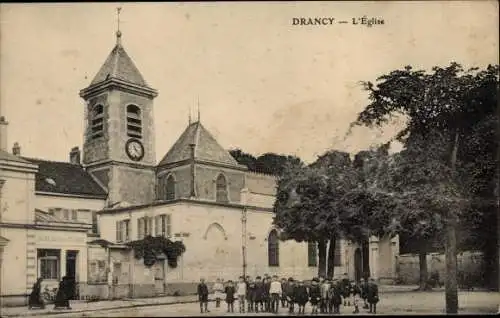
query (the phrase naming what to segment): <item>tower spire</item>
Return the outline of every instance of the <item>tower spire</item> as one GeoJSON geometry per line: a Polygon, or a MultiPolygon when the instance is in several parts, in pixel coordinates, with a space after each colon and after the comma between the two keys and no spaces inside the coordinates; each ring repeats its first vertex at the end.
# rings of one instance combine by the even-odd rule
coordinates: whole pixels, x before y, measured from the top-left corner
{"type": "Polygon", "coordinates": [[[199,95],[197,98],[197,113],[198,117],[197,118],[199,123],[200,121],[200,108],[199,95]]]}
{"type": "Polygon", "coordinates": [[[189,125],[193,124],[192,123],[191,112],[191,107],[189,108],[188,121],[189,125]]]}
{"type": "Polygon", "coordinates": [[[117,45],[120,45],[121,43],[121,36],[122,34],[120,30],[120,13],[122,9],[121,7],[117,7],[117,29],[116,33],[117,41],[117,45]]]}

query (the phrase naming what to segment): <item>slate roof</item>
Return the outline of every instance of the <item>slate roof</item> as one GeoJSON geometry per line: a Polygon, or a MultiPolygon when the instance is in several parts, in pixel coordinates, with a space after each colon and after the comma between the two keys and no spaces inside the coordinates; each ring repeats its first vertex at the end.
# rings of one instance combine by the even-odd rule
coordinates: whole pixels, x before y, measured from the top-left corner
{"type": "Polygon", "coordinates": [[[92,177],[81,165],[64,162],[47,161],[47,160],[28,158],[22,158],[33,163],[38,164],[39,170],[36,175],[35,184],[36,191],[45,192],[65,194],[99,196],[106,197],[107,193],[92,177]]]}
{"type": "Polygon", "coordinates": [[[22,163],[29,164],[30,162],[21,158],[20,157],[9,153],[3,150],[0,150],[0,160],[11,161],[22,163]]]}
{"type": "Polygon", "coordinates": [[[140,72],[126,52],[122,45],[118,42],[111,52],[106,60],[92,81],[90,85],[101,83],[110,78],[115,78],[134,84],[145,87],[149,87],[140,72]]]}
{"type": "Polygon", "coordinates": [[[160,162],[159,166],[178,162],[189,159],[190,159],[191,152],[189,144],[195,144],[195,159],[231,165],[239,168],[241,167],[228,151],[223,148],[203,125],[199,121],[189,125],[177,140],[160,162]]]}

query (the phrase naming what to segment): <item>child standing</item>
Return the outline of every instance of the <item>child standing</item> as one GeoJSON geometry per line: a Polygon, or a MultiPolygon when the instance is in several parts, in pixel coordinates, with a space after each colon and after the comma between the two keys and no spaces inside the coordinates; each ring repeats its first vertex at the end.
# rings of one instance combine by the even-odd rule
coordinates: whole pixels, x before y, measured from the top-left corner
{"type": "Polygon", "coordinates": [[[358,300],[360,296],[361,292],[360,286],[357,283],[353,282],[353,283],[351,286],[351,294],[354,307],[353,315],[359,313],[358,300]]]}
{"type": "Polygon", "coordinates": [[[310,302],[312,306],[312,314],[317,314],[318,312],[318,305],[321,298],[321,292],[319,284],[319,279],[315,277],[312,281],[312,284],[309,291],[310,301],[310,302]]]}
{"type": "Polygon", "coordinates": [[[370,278],[370,281],[368,285],[368,289],[367,298],[369,305],[369,313],[377,314],[376,313],[376,306],[379,301],[378,291],[378,287],[374,279],[375,278],[370,278]]]}
{"type": "Polygon", "coordinates": [[[205,312],[209,312],[208,308],[208,296],[209,292],[208,291],[208,287],[205,282],[205,278],[201,278],[197,290],[198,295],[200,304],[200,312],[203,313],[203,306],[205,311],[205,312]]]}
{"type": "Polygon", "coordinates": [[[276,313],[278,313],[279,307],[280,298],[282,294],[282,289],[281,284],[278,280],[278,278],[275,274],[272,279],[272,283],[271,281],[270,286],[269,292],[271,299],[271,312],[276,313]]]}
{"type": "Polygon", "coordinates": [[[255,304],[256,284],[252,279],[249,279],[248,283],[247,281],[247,296],[248,308],[248,312],[254,312],[255,310],[255,304]]]}
{"type": "Polygon", "coordinates": [[[255,288],[255,301],[254,308],[256,313],[260,312],[259,311],[259,306],[262,313],[263,309],[263,298],[264,286],[262,280],[260,276],[258,276],[256,277],[255,288]]]}
{"type": "Polygon", "coordinates": [[[293,278],[291,276],[288,280],[288,282],[286,285],[284,295],[285,293],[288,304],[289,308],[289,313],[292,313],[293,315],[294,309],[294,293],[295,283],[293,278]]]}
{"type": "Polygon", "coordinates": [[[340,282],[338,279],[334,279],[334,280],[331,287],[329,291],[329,313],[337,314],[340,314],[340,306],[342,303],[342,291],[340,282]]]}
{"type": "Polygon", "coordinates": [[[214,296],[216,300],[216,308],[218,308],[220,307],[220,303],[224,289],[223,285],[221,282],[220,278],[218,278],[217,277],[216,282],[213,287],[214,292],[214,296]]]}
{"type": "Polygon", "coordinates": [[[235,292],[235,288],[233,283],[232,280],[229,280],[227,285],[225,289],[226,298],[227,308],[227,312],[234,312],[234,308],[235,292]]]}
{"type": "Polygon", "coordinates": [[[361,278],[360,287],[361,293],[360,295],[363,300],[364,305],[363,308],[365,309],[369,309],[368,302],[367,303],[368,286],[368,282],[363,278],[361,278]]]}
{"type": "Polygon", "coordinates": [[[321,285],[321,292],[320,311],[321,313],[325,313],[327,312],[328,302],[328,292],[330,288],[330,283],[329,279],[325,279],[323,283],[321,285]]]}
{"type": "Polygon", "coordinates": [[[281,297],[281,308],[286,308],[286,295],[285,291],[287,283],[287,282],[286,278],[282,278],[281,281],[282,294],[281,297]]]}
{"type": "Polygon", "coordinates": [[[299,309],[298,314],[304,314],[304,310],[305,306],[309,299],[309,295],[307,289],[307,287],[305,286],[303,281],[299,281],[297,286],[295,287],[294,292],[294,299],[297,304],[298,304],[299,309]]]}
{"type": "Polygon", "coordinates": [[[265,307],[265,311],[268,312],[270,312],[271,308],[271,301],[269,292],[270,286],[271,280],[270,282],[270,277],[266,275],[266,276],[263,281],[264,289],[263,299],[265,307]]]}
{"type": "Polygon", "coordinates": [[[244,313],[245,311],[245,306],[246,292],[247,286],[244,280],[244,277],[240,275],[239,280],[236,290],[236,294],[238,298],[239,304],[239,311],[240,313],[244,313]]]}
{"type": "Polygon", "coordinates": [[[344,306],[350,306],[350,299],[349,301],[351,287],[350,286],[350,281],[346,272],[345,274],[344,272],[343,277],[341,282],[342,286],[342,293],[344,302],[344,306]]]}

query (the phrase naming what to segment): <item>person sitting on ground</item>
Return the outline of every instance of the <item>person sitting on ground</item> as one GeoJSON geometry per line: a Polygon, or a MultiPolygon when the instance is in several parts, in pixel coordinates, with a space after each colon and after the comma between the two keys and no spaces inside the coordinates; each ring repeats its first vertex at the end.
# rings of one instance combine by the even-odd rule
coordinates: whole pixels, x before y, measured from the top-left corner
{"type": "Polygon", "coordinates": [[[38,278],[36,282],[34,284],[32,290],[29,297],[28,307],[31,311],[32,308],[36,308],[45,309],[45,304],[41,296],[41,284],[43,280],[43,278],[38,278]]]}
{"type": "Polygon", "coordinates": [[[227,306],[227,310],[228,314],[229,312],[234,313],[234,305],[235,295],[236,291],[233,283],[232,280],[229,280],[226,287],[225,288],[226,300],[227,306]]]}
{"type": "Polygon", "coordinates": [[[205,278],[201,278],[197,288],[197,292],[199,300],[200,308],[200,312],[203,313],[203,308],[206,312],[210,312],[207,307],[208,307],[208,293],[209,295],[208,287],[205,282],[205,278]]]}
{"type": "Polygon", "coordinates": [[[374,278],[370,278],[370,280],[368,286],[368,291],[367,298],[369,305],[369,313],[377,314],[376,313],[376,306],[379,301],[378,288],[374,278]]]}

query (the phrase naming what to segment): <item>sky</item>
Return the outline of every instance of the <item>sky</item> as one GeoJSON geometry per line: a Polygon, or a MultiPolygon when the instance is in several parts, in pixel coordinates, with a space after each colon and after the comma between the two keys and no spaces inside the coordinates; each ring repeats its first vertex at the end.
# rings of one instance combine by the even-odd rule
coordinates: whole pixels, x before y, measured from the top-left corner
{"type": "Polygon", "coordinates": [[[187,126],[190,109],[195,119],[199,102],[202,123],[226,149],[239,148],[254,155],[270,152],[297,155],[308,163],[331,148],[353,153],[388,140],[405,124],[400,120],[381,130],[358,127],[346,136],[349,125],[369,102],[360,81],[375,81],[378,76],[408,65],[427,70],[436,65],[445,66],[454,61],[468,67],[498,63],[498,1],[380,2],[297,2],[115,3],[0,4],[0,112],[9,122],[8,136],[9,148],[16,140],[21,145],[22,155],[67,162],[70,148],[83,145],[84,103],[77,93],[89,84],[114,46],[117,24],[116,7],[122,5],[121,20],[122,43],[149,85],[158,90],[159,95],[154,102],[157,161],[161,159],[187,126]],[[333,17],[350,23],[318,26],[292,25],[293,18],[333,17]],[[384,19],[384,25],[352,25],[352,19],[362,17],[384,19]]]}

